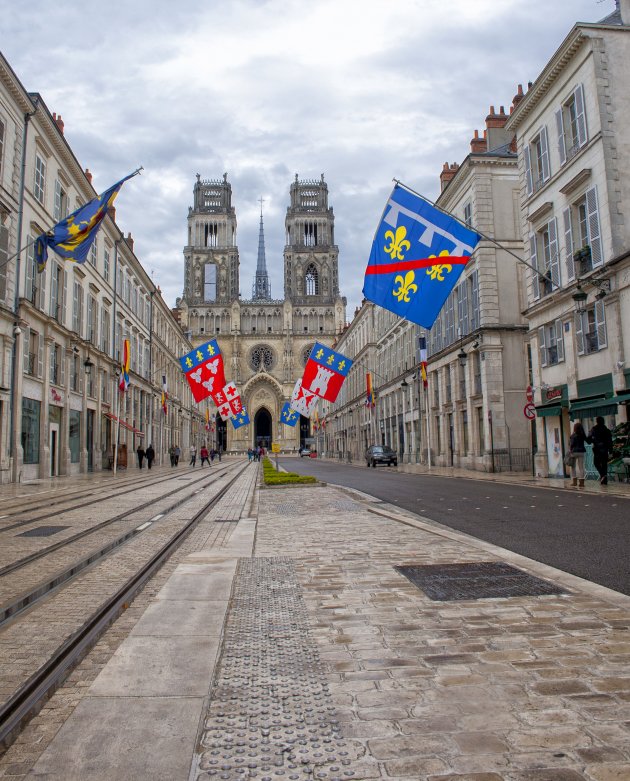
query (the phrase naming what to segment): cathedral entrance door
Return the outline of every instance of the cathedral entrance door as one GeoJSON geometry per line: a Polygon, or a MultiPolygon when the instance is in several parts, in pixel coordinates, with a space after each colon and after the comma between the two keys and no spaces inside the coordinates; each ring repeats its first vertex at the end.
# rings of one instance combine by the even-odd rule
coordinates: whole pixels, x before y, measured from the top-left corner
{"type": "Polygon", "coordinates": [[[308,443],[305,441],[310,438],[310,419],[300,414],[300,420],[299,424],[300,428],[300,447],[305,447],[308,443]]]}
{"type": "Polygon", "coordinates": [[[254,420],[254,445],[263,447],[270,450],[272,439],[272,422],[271,415],[266,408],[262,407],[257,411],[254,420]]]}

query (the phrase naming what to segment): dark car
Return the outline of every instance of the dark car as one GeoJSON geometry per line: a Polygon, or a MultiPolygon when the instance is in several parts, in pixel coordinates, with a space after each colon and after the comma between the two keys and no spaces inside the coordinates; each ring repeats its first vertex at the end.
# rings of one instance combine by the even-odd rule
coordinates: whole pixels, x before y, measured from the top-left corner
{"type": "Polygon", "coordinates": [[[384,464],[397,466],[398,462],[397,454],[394,450],[387,446],[374,445],[368,448],[365,454],[366,462],[368,467],[375,467],[379,464],[384,464]]]}

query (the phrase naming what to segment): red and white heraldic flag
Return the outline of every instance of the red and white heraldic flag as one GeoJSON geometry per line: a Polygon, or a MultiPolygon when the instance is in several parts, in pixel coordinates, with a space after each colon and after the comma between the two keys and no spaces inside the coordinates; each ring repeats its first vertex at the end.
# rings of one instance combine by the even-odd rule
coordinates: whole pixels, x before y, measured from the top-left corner
{"type": "Polygon", "coordinates": [[[223,359],[216,340],[212,340],[192,350],[186,355],[180,358],[180,364],[189,384],[194,400],[199,402],[214,394],[219,389],[225,387],[225,375],[223,359]]]}
{"type": "Polygon", "coordinates": [[[302,387],[308,390],[327,401],[334,402],[349,371],[353,361],[345,356],[317,342],[312,349],[308,360],[306,364],[302,380],[302,387]]]}
{"type": "Polygon", "coordinates": [[[239,414],[243,408],[240,394],[234,382],[229,382],[222,389],[213,395],[213,399],[218,408],[219,413],[222,419],[226,420],[239,414]]]}

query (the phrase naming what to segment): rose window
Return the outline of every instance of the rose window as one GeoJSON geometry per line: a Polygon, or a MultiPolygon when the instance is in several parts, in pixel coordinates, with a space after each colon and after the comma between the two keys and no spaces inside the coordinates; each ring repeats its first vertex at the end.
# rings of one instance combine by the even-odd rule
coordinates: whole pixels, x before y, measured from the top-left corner
{"type": "Polygon", "coordinates": [[[266,345],[260,345],[253,348],[250,355],[250,365],[253,370],[256,371],[263,369],[270,371],[274,364],[274,354],[271,348],[266,345]]]}

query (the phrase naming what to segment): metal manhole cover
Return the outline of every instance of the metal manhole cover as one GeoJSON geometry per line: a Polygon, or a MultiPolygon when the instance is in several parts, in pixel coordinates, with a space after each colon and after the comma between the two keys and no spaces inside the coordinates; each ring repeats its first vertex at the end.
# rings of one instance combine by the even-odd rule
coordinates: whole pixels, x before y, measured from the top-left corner
{"type": "Polygon", "coordinates": [[[69,528],[69,526],[42,526],[22,533],[15,536],[30,537],[45,537],[53,535],[65,529],[69,528]]]}
{"type": "Polygon", "coordinates": [[[361,509],[361,507],[358,503],[351,500],[340,500],[332,503],[332,507],[337,510],[355,512],[361,509]]]}
{"type": "Polygon", "coordinates": [[[437,601],[471,600],[489,598],[505,598],[527,596],[536,596],[567,593],[563,589],[554,584],[536,577],[502,562],[482,562],[442,565],[398,566],[394,568],[431,599],[437,601]]]}
{"type": "Polygon", "coordinates": [[[287,515],[298,515],[302,514],[302,509],[298,504],[294,503],[281,503],[269,509],[276,514],[287,515]]]}

